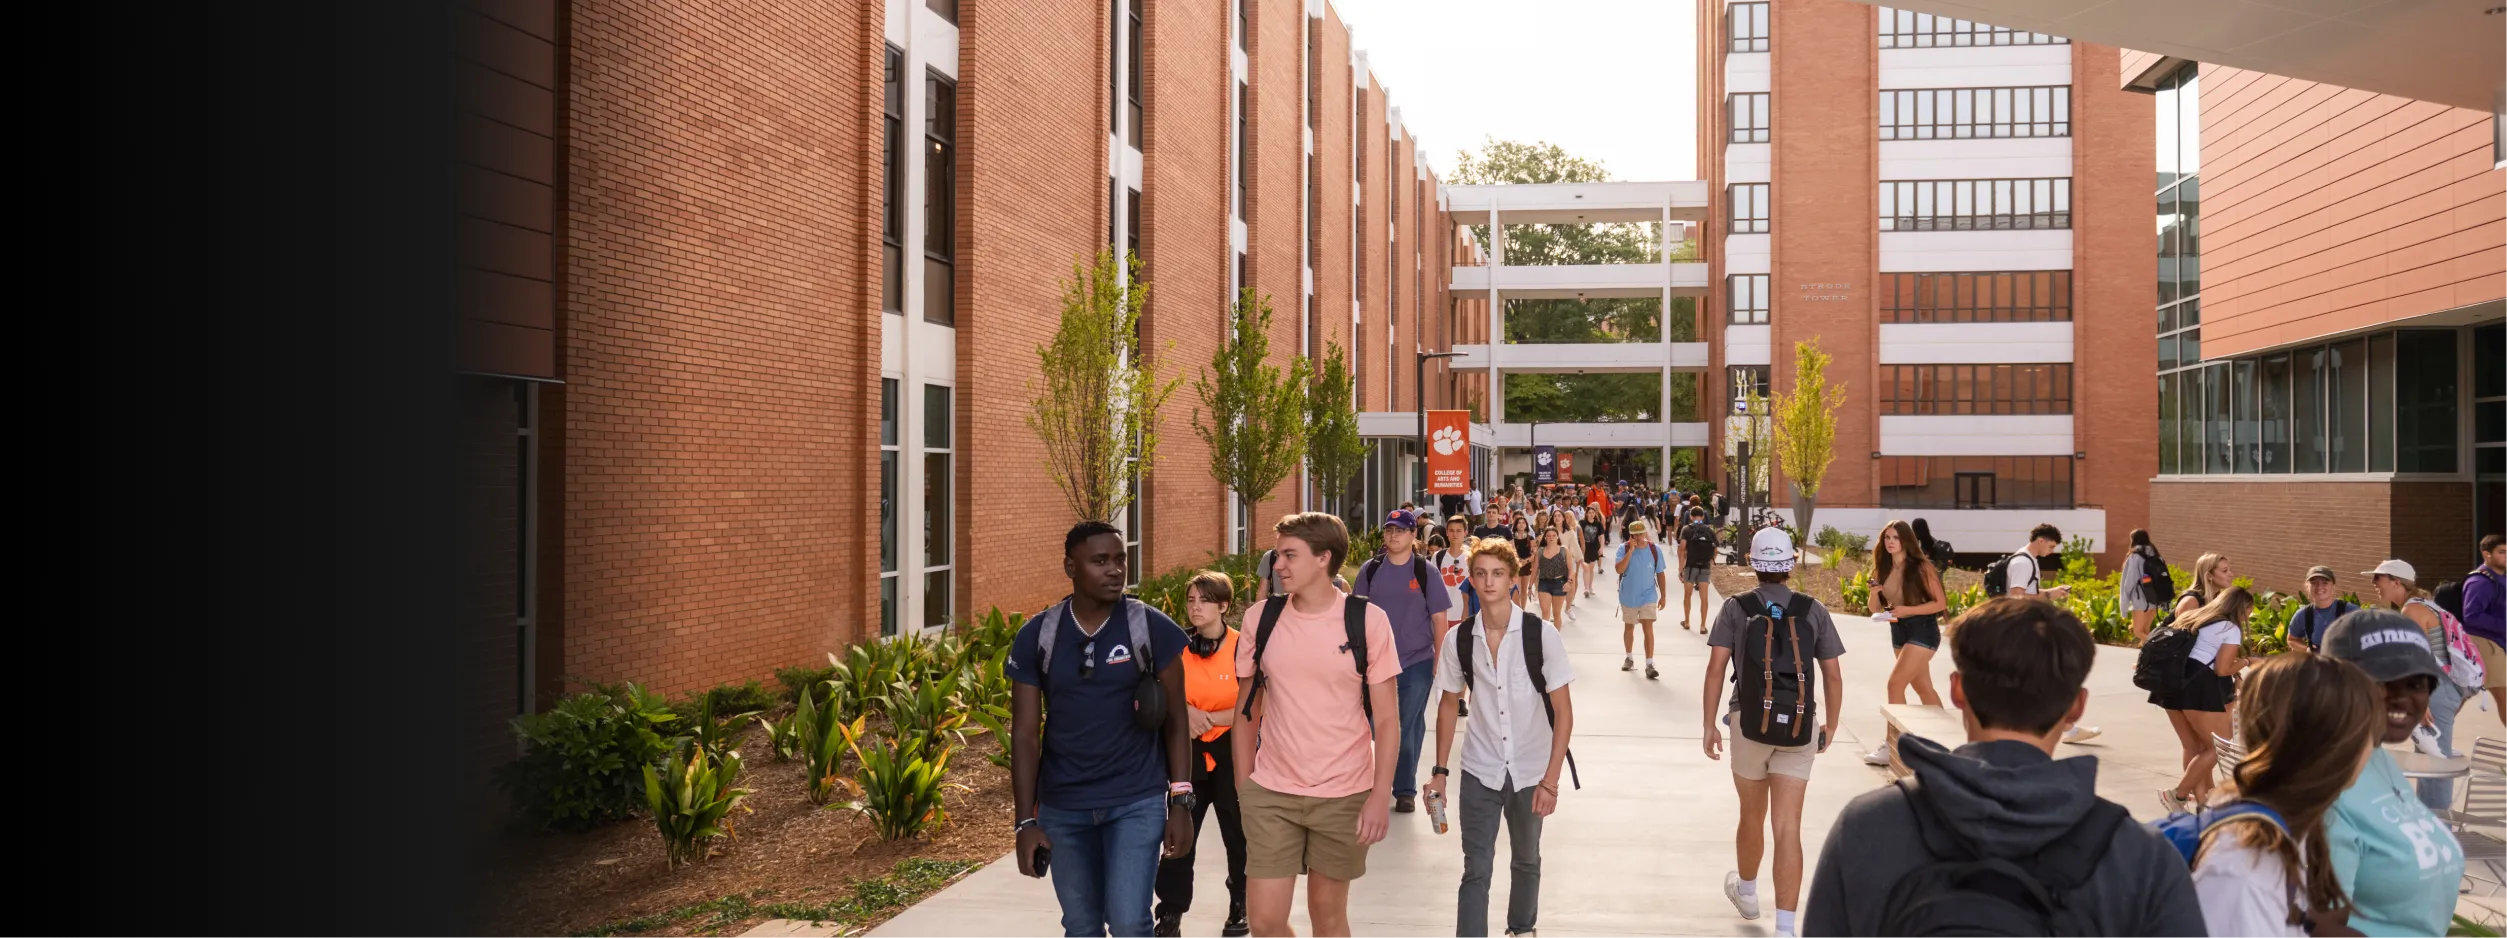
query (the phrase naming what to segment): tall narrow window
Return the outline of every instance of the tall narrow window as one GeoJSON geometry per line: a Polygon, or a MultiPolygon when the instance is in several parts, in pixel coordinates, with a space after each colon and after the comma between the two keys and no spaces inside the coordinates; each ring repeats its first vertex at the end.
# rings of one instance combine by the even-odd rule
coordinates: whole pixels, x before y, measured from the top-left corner
{"type": "Polygon", "coordinates": [[[1730,323],[1736,325],[1768,323],[1770,274],[1742,274],[1727,276],[1727,303],[1730,323]]]}
{"type": "Polygon", "coordinates": [[[1769,141],[1769,92],[1727,94],[1727,99],[1730,130],[1728,143],[1761,143],[1769,141]]]}
{"type": "MultiPolygon", "coordinates": [[[[1769,232],[1769,183],[1764,183],[1731,184],[1727,188],[1729,219],[1728,234],[1765,233],[1769,232]]],[[[1889,183],[1882,183],[1884,197],[1889,183]]]]}
{"type": "Polygon", "coordinates": [[[1769,3],[1765,2],[1728,3],[1726,23],[1729,53],[1765,52],[1769,50],[1769,3]]]}
{"type": "Polygon", "coordinates": [[[1141,148],[1143,113],[1145,32],[1143,28],[1142,0],[1127,0],[1128,13],[1127,96],[1128,120],[1126,124],[1125,142],[1134,149],[1141,148]]]}
{"type": "Polygon", "coordinates": [[[1246,218],[1246,205],[1250,176],[1249,169],[1250,157],[1249,134],[1249,98],[1247,82],[1236,82],[1235,92],[1236,120],[1235,172],[1232,189],[1234,215],[1239,219],[1246,218]]]}
{"type": "Polygon", "coordinates": [[[899,445],[898,410],[899,380],[892,378],[882,378],[880,441],[880,567],[881,635],[897,634],[899,586],[897,501],[900,451],[899,445]]]}
{"type": "Polygon", "coordinates": [[[905,92],[903,84],[904,57],[901,50],[891,44],[885,51],[883,110],[884,149],[883,162],[883,251],[882,288],[883,312],[901,313],[905,277],[903,269],[903,186],[905,181],[903,125],[905,106],[905,92]]]}
{"type": "Polygon", "coordinates": [[[953,390],[946,385],[925,385],[923,418],[924,456],[924,611],[922,627],[946,626],[952,611],[953,531],[953,390]]]}
{"type": "Polygon", "coordinates": [[[954,325],[953,253],[954,249],[954,82],[933,70],[926,75],[926,131],[927,143],[925,193],[926,213],[923,316],[927,321],[943,325],[954,325]]]}
{"type": "Polygon", "coordinates": [[[1240,51],[1248,50],[1250,25],[1249,18],[1249,8],[1253,0],[1236,0],[1236,48],[1240,51]]]}

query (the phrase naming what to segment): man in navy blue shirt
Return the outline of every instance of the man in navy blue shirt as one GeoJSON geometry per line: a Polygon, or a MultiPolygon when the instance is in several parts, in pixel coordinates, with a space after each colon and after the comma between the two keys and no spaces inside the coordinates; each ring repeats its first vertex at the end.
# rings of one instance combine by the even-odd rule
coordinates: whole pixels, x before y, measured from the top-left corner
{"type": "Polygon", "coordinates": [[[1184,680],[1179,659],[1188,639],[1167,615],[1124,595],[1127,558],[1121,532],[1109,524],[1091,521],[1076,525],[1066,536],[1064,567],[1071,584],[1071,597],[1026,622],[1015,639],[1004,669],[1013,686],[1012,761],[1017,865],[1023,876],[1051,874],[1066,936],[1150,936],[1154,882],[1161,859],[1191,853],[1193,795],[1186,757],[1189,750],[1184,680]],[[1162,724],[1145,730],[1134,704],[1145,680],[1163,688],[1162,724]],[[1136,647],[1130,615],[1143,613],[1148,647],[1136,647]],[[1049,667],[1040,652],[1047,630],[1055,630],[1049,667]],[[1045,870],[1036,865],[1038,848],[1053,848],[1045,870]]]}

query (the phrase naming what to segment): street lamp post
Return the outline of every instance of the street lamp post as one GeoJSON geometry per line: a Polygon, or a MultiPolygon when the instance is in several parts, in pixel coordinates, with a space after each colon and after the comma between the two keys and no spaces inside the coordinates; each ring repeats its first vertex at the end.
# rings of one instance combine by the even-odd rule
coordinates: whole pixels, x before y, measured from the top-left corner
{"type": "MultiPolygon", "coordinates": [[[[1414,403],[1417,409],[1419,456],[1424,465],[1425,456],[1428,451],[1428,430],[1425,420],[1424,393],[1424,365],[1431,359],[1456,358],[1464,353],[1453,351],[1418,353],[1414,373],[1414,403]]],[[[1427,500],[1425,472],[1421,473],[1422,490],[1417,493],[1423,505],[1427,500]]]]}

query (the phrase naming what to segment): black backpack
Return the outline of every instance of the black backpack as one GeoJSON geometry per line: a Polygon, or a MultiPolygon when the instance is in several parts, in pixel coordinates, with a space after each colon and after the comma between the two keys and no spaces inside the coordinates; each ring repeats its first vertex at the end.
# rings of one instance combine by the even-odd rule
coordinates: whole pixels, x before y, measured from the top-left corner
{"type": "Polygon", "coordinates": [[[1695,566],[1707,566],[1714,558],[1714,537],[1712,529],[1701,522],[1689,522],[1682,530],[1682,539],[1688,549],[1688,558],[1684,559],[1684,565],[1695,566]]]}
{"type": "Polygon", "coordinates": [[[2143,690],[2161,693],[2172,693],[2182,685],[2185,674],[2185,664],[2197,639],[2199,629],[2177,629],[2173,624],[2177,617],[2172,612],[2154,626],[2139,650],[2133,674],[2133,684],[2143,690]]]}
{"type": "MultiPolygon", "coordinates": [[[[2463,595],[2464,581],[2459,579],[2442,582],[2432,593],[2433,602],[2439,607],[2454,616],[2460,621],[2463,617],[2463,595]]],[[[2469,576],[2482,575],[2483,571],[2475,569],[2469,576]]]]}
{"type": "Polygon", "coordinates": [[[1794,747],[1815,743],[1813,649],[1805,646],[1804,619],[1816,601],[1806,594],[1794,593],[1784,606],[1768,603],[1765,610],[1750,615],[1741,632],[1736,698],[1744,704],[1736,720],[1741,735],[1769,746],[1794,747]],[[1748,700],[1757,699],[1756,717],[1750,718],[1748,700]]]}
{"type": "MultiPolygon", "coordinates": [[[[1368,693],[1367,678],[1369,667],[1365,612],[1369,604],[1365,599],[1352,595],[1344,598],[1345,648],[1350,652],[1360,681],[1360,703],[1369,723],[1373,723],[1372,700],[1368,693]]],[[[1264,654],[1288,597],[1276,597],[1264,603],[1254,638],[1253,655],[1254,671],[1252,689],[1246,696],[1241,715],[1251,718],[1256,700],[1268,681],[1262,666],[1264,654]]]]}
{"type": "Polygon", "coordinates": [[[1929,860],[1897,880],[1886,896],[1876,934],[1898,936],[1970,935],[2094,935],[2095,926],[2068,912],[2068,893],[2086,882],[2113,841],[2117,827],[2132,820],[2124,807],[2099,798],[2072,828],[2025,861],[1987,857],[1929,803],[1915,777],[1897,783],[1912,812],[1929,860]]]}
{"type": "MultiPolygon", "coordinates": [[[[1543,620],[1529,611],[1524,611],[1522,624],[1518,629],[1518,637],[1522,645],[1525,666],[1534,688],[1540,697],[1549,724],[1554,730],[1556,722],[1554,704],[1548,694],[1545,671],[1545,648],[1539,632],[1543,620]]],[[[1457,639],[1458,662],[1466,696],[1471,691],[1474,680],[1473,656],[1478,645],[1476,627],[1479,616],[1475,614],[1462,621],[1457,639]]],[[[1574,788],[1580,789],[1580,778],[1570,749],[1566,754],[1566,761],[1574,788]]]]}
{"type": "Polygon", "coordinates": [[[2139,585],[2146,600],[2158,608],[2166,608],[2175,601],[2177,588],[2168,564],[2152,549],[2144,553],[2143,569],[2146,580],[2139,585]]]}
{"type": "Polygon", "coordinates": [[[2000,598],[2006,595],[2010,587],[2009,578],[2010,566],[2016,555],[2005,555],[1988,566],[1983,574],[1983,588],[1987,599],[2000,598]]]}

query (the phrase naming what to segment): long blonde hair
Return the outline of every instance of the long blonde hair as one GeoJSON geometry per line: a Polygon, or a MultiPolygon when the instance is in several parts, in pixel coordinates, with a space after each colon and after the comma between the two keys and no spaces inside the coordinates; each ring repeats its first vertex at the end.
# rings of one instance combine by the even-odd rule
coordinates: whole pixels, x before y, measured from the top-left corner
{"type": "MultiPolygon", "coordinates": [[[[2320,914],[2337,913],[2352,907],[2331,862],[2324,821],[2338,798],[2353,783],[2383,725],[2383,695],[2371,677],[2352,664],[2323,655],[2297,652],[2272,657],[2249,671],[2241,681],[2237,728],[2248,749],[2224,789],[2271,807],[2287,824],[2288,836],[2268,822],[2228,822],[2206,833],[2194,865],[2198,867],[2216,837],[2235,836],[2248,847],[2279,858],[2285,877],[2305,895],[2304,907],[2320,914]]],[[[2299,925],[2304,914],[2294,902],[2287,922],[2299,925]]]]}
{"type": "Polygon", "coordinates": [[[2230,559],[2225,555],[2218,553],[2204,553],[2198,558],[2191,584],[2187,591],[2198,596],[2200,601],[2206,604],[2215,598],[2213,588],[2210,584],[2212,574],[2220,564],[2230,559]]]}

